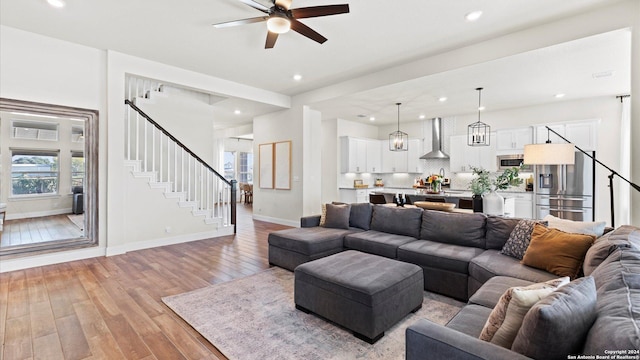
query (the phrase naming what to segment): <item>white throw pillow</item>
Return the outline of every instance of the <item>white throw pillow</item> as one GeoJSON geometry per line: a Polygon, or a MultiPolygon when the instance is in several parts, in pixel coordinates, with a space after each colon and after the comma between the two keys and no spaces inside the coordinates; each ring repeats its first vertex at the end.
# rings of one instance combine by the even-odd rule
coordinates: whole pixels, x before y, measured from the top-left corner
{"type": "Polygon", "coordinates": [[[606,224],[606,222],[589,222],[575,221],[558,218],[552,215],[546,215],[543,220],[548,222],[548,227],[557,229],[565,232],[572,233],[576,233],[589,235],[593,235],[599,237],[603,235],[606,224]]]}

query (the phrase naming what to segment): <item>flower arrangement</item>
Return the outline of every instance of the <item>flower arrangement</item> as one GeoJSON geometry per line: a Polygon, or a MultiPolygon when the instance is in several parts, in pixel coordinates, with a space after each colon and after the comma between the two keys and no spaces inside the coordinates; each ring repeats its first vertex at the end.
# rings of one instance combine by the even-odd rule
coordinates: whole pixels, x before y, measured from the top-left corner
{"type": "Polygon", "coordinates": [[[501,174],[492,179],[490,177],[490,172],[480,167],[476,167],[470,166],[474,175],[478,175],[471,181],[470,188],[474,195],[482,195],[493,190],[505,190],[512,186],[517,186],[523,183],[523,179],[519,178],[520,167],[514,167],[507,169],[501,174]]]}
{"type": "Polygon", "coordinates": [[[443,180],[442,176],[441,176],[438,174],[431,174],[427,179],[427,183],[431,184],[432,183],[441,183],[443,180]]]}
{"type": "Polygon", "coordinates": [[[431,189],[430,189],[429,193],[440,193],[441,191],[441,184],[443,180],[443,177],[438,174],[431,174],[433,175],[429,175],[427,179],[427,183],[430,184],[431,189]]]}

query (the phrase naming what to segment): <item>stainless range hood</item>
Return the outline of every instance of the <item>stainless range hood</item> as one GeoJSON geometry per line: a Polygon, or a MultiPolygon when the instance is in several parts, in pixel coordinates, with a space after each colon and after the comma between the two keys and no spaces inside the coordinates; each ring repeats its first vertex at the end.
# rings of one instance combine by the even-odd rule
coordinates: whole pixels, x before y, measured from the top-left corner
{"type": "Polygon", "coordinates": [[[427,153],[419,158],[422,159],[427,159],[425,160],[434,159],[448,159],[449,155],[443,152],[442,149],[443,133],[442,118],[432,118],[432,151],[427,153]]]}

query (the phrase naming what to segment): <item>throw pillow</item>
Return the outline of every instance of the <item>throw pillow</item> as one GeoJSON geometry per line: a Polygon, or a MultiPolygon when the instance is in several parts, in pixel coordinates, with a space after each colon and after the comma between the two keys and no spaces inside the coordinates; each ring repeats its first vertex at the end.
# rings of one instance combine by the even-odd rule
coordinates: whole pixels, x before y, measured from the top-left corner
{"type": "Polygon", "coordinates": [[[372,205],[369,203],[355,203],[351,205],[351,212],[350,216],[349,223],[351,227],[356,227],[365,230],[369,230],[371,221],[372,213],[372,205]]]}
{"type": "Polygon", "coordinates": [[[558,218],[552,215],[546,215],[543,220],[548,221],[550,228],[554,228],[560,230],[571,233],[576,233],[588,235],[592,235],[598,237],[602,236],[605,230],[606,222],[591,222],[575,221],[558,218]]]}
{"type": "Polygon", "coordinates": [[[575,234],[568,233],[555,229],[547,228],[540,224],[536,224],[532,233],[530,244],[521,262],[526,265],[545,270],[559,276],[568,276],[572,279],[576,278],[579,272],[586,253],[595,240],[595,236],[591,235],[575,234]]]}
{"type": "Polygon", "coordinates": [[[534,220],[520,220],[510,234],[508,239],[502,248],[501,253],[521,260],[523,257],[529,245],[531,238],[531,234],[536,223],[534,220]]]}
{"type": "Polygon", "coordinates": [[[324,227],[330,228],[349,229],[349,224],[350,210],[351,206],[348,204],[337,205],[331,204],[326,204],[326,217],[324,227]]]}
{"type": "MultiPolygon", "coordinates": [[[[482,330],[479,339],[486,341],[491,341],[496,332],[502,325],[505,319],[507,308],[512,298],[513,291],[516,287],[507,289],[493,309],[482,330]]],[[[545,288],[554,289],[569,283],[569,277],[563,277],[545,282],[533,284],[525,287],[520,287],[520,289],[526,290],[547,289],[545,288]]]]}
{"type": "Polygon", "coordinates": [[[322,206],[320,222],[319,226],[324,226],[326,221],[326,204],[322,204],[322,206]]]}
{"type": "Polygon", "coordinates": [[[596,318],[596,289],[594,279],[590,277],[585,277],[574,281],[567,285],[555,291],[534,305],[526,315],[511,349],[526,356],[537,359],[567,359],[567,355],[579,354],[582,350],[585,339],[596,318]]]}

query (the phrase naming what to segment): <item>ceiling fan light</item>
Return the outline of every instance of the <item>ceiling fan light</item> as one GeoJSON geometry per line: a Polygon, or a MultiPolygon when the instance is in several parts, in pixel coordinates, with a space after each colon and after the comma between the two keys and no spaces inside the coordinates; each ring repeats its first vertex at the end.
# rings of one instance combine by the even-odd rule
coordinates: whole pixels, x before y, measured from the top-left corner
{"type": "Polygon", "coordinates": [[[291,23],[286,17],[280,16],[271,16],[267,21],[267,27],[269,31],[275,33],[279,34],[283,34],[289,31],[291,27],[291,23]]]}

